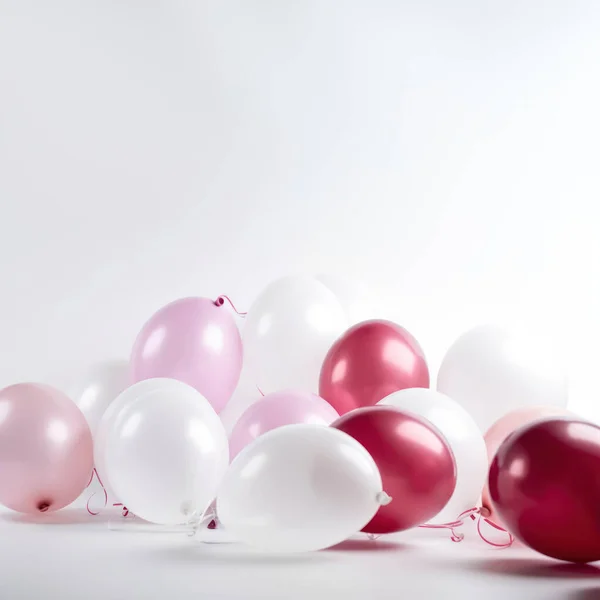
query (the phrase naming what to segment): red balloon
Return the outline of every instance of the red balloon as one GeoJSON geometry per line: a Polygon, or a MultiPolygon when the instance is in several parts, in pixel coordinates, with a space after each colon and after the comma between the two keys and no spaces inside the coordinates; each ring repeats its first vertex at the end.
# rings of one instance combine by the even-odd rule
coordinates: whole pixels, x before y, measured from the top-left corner
{"type": "MultiPolygon", "coordinates": [[[[524,426],[532,423],[538,420],[543,420],[555,417],[566,417],[577,418],[577,416],[563,408],[555,406],[531,406],[521,408],[507,413],[495,422],[484,435],[484,440],[486,445],[488,456],[488,462],[490,466],[496,453],[500,447],[502,443],[510,434],[524,426]]],[[[481,503],[484,508],[488,509],[489,513],[489,518],[497,524],[503,526],[501,519],[495,513],[490,498],[488,485],[486,481],[482,494],[481,503]]]]}
{"type": "Polygon", "coordinates": [[[552,418],[527,425],[511,434],[500,447],[492,463],[489,476],[489,490],[493,505],[508,530],[524,543],[542,554],[562,560],[583,563],[600,560],[600,427],[588,422],[563,418],[552,418]]]}
{"type": "Polygon", "coordinates": [[[427,522],[443,509],[454,492],[456,481],[456,468],[453,453],[442,435],[423,419],[388,406],[377,406],[357,409],[341,417],[330,425],[351,436],[364,446],[371,455],[380,470],[384,489],[392,498],[391,503],[380,508],[373,519],[363,528],[364,532],[378,534],[402,531],[427,522]]]}
{"type": "Polygon", "coordinates": [[[391,322],[379,320],[374,320],[357,324],[336,341],[329,351],[324,361],[320,374],[319,395],[324,398],[342,415],[356,408],[374,405],[389,394],[402,389],[416,387],[429,387],[429,372],[423,352],[415,338],[403,328],[391,322]]]}

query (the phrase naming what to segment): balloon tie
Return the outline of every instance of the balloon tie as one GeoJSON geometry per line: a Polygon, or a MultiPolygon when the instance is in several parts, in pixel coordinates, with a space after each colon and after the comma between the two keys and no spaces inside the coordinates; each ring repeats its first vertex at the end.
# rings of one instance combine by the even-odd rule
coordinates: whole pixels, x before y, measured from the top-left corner
{"type": "Polygon", "coordinates": [[[211,504],[203,511],[200,513],[197,509],[191,512],[185,524],[186,527],[191,527],[188,536],[191,537],[195,536],[200,528],[211,529],[215,529],[217,526],[217,518],[216,511],[213,504],[211,504]]]}
{"type": "Polygon", "coordinates": [[[90,515],[97,516],[107,506],[108,502],[108,495],[106,489],[101,480],[96,468],[94,467],[91,474],[90,479],[86,487],[90,487],[95,475],[101,487],[104,497],[104,505],[98,511],[94,511],[90,508],[90,504],[92,500],[98,493],[98,491],[94,492],[88,499],[86,505],[87,510],[90,515]]]}
{"type": "Polygon", "coordinates": [[[129,510],[123,503],[113,503],[112,507],[122,507],[122,517],[126,518],[131,516],[132,517],[134,516],[129,510]]]}
{"type": "Polygon", "coordinates": [[[376,502],[381,506],[387,506],[392,501],[392,497],[388,495],[385,491],[382,491],[377,493],[376,498],[376,502]]]}
{"type": "Polygon", "coordinates": [[[221,295],[215,300],[214,304],[219,307],[223,306],[227,300],[231,307],[239,316],[244,317],[247,315],[247,312],[242,312],[238,310],[230,298],[226,295],[221,295]]]}

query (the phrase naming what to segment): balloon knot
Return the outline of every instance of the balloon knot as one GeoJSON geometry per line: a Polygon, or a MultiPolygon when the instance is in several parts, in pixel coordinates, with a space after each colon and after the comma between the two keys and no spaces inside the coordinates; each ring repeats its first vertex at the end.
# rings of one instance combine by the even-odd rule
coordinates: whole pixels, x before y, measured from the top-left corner
{"type": "Polygon", "coordinates": [[[234,304],[230,298],[226,295],[221,295],[213,302],[218,308],[224,305],[226,300],[227,301],[236,314],[241,317],[245,317],[247,313],[239,311],[234,304]]]}
{"type": "Polygon", "coordinates": [[[392,500],[392,497],[388,495],[385,491],[380,491],[376,496],[376,501],[379,505],[384,506],[388,505],[392,500]]]}

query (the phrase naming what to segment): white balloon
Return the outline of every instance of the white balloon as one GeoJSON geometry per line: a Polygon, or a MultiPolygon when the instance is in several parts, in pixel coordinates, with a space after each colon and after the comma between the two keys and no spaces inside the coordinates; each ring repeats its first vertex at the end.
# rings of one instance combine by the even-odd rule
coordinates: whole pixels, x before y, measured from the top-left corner
{"type": "Polygon", "coordinates": [[[105,458],[108,478],[117,496],[128,509],[141,518],[154,523],[166,525],[182,524],[194,517],[200,517],[213,501],[229,461],[227,436],[218,416],[208,401],[195,389],[185,385],[185,389],[162,388],[144,395],[122,408],[107,436],[105,458]]]}
{"type": "Polygon", "coordinates": [[[227,404],[219,414],[219,416],[228,435],[229,436],[241,416],[250,406],[263,397],[256,385],[254,379],[249,372],[247,366],[243,366],[238,384],[232,396],[227,404]]]}
{"type": "Polygon", "coordinates": [[[81,380],[71,387],[68,394],[82,411],[88,423],[93,436],[94,436],[101,420],[108,407],[129,384],[129,363],[124,360],[115,360],[115,361],[100,363],[92,367],[81,380]]]}
{"type": "Polygon", "coordinates": [[[94,463],[100,479],[109,497],[117,501],[107,472],[105,459],[108,433],[113,429],[123,408],[148,394],[161,390],[174,394],[180,393],[187,390],[190,386],[177,380],[166,378],[154,378],[138,382],[125,389],[108,407],[98,425],[94,439],[94,463]]]}
{"type": "Polygon", "coordinates": [[[332,291],[344,309],[350,326],[371,319],[376,318],[376,312],[369,294],[363,285],[355,281],[337,275],[329,274],[320,274],[315,277],[328,288],[332,291]]]}
{"type": "Polygon", "coordinates": [[[348,322],[343,308],[333,293],[323,284],[311,277],[287,277],[271,283],[252,305],[245,320],[243,334],[245,359],[258,385],[264,393],[288,389],[294,389],[317,392],[320,370],[326,354],[335,340],[348,328],[348,322]]]}
{"type": "Polygon", "coordinates": [[[429,522],[433,524],[449,523],[456,520],[460,513],[477,505],[488,474],[488,461],[485,441],[477,424],[464,408],[447,396],[434,390],[421,388],[409,388],[391,394],[377,404],[392,406],[426,419],[444,436],[454,454],[457,475],[455,491],[444,509],[429,522]]]}
{"type": "Polygon", "coordinates": [[[486,325],[474,328],[458,338],[448,351],[439,370],[436,388],[461,404],[477,422],[482,432],[486,432],[494,422],[510,411],[529,406],[543,405],[566,407],[568,395],[568,384],[564,361],[559,355],[552,339],[548,340],[521,332],[511,332],[496,326],[486,325]]]}
{"type": "Polygon", "coordinates": [[[264,434],[248,446],[235,458],[226,474],[217,497],[217,513],[222,524],[242,541],[265,551],[294,552],[317,550],[337,544],[359,531],[371,520],[381,505],[388,502],[389,498],[382,490],[381,476],[370,454],[355,440],[339,430],[319,425],[297,424],[280,427],[264,434]]]}

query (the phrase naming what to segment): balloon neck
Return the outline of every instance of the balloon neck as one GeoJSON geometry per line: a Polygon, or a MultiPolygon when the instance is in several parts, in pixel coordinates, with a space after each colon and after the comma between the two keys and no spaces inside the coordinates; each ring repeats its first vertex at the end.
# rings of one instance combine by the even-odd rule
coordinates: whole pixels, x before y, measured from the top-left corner
{"type": "Polygon", "coordinates": [[[388,495],[385,491],[380,491],[376,496],[376,502],[381,506],[385,506],[389,504],[392,500],[392,497],[388,495]]]}
{"type": "Polygon", "coordinates": [[[214,302],[215,306],[222,307],[225,303],[227,301],[236,314],[241,317],[245,317],[247,313],[239,311],[234,304],[230,298],[226,295],[220,295],[214,302]]]}

